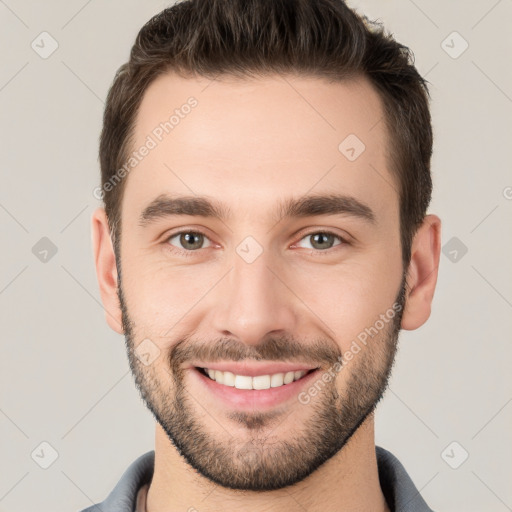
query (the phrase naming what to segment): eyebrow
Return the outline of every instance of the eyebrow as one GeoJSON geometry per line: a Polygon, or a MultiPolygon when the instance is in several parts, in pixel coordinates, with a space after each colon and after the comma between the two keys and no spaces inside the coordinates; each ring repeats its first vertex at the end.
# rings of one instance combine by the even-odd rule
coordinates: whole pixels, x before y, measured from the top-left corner
{"type": "MultiPolygon", "coordinates": [[[[276,212],[276,223],[285,218],[300,218],[314,216],[345,215],[361,219],[370,223],[375,223],[376,216],[370,207],[354,197],[336,194],[320,195],[306,196],[298,199],[290,198],[279,203],[276,212]]],[[[228,220],[232,215],[231,209],[219,202],[205,197],[187,196],[172,197],[165,194],[161,194],[149,203],[142,212],[139,218],[139,226],[145,227],[159,219],[174,216],[197,216],[222,220],[228,220]]]]}

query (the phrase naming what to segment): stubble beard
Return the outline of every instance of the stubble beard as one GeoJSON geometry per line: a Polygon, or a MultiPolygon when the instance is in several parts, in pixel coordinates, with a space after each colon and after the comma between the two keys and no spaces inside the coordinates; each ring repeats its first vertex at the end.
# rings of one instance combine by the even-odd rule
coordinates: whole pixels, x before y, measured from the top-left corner
{"type": "MultiPolygon", "coordinates": [[[[386,390],[395,358],[405,297],[405,278],[395,303],[402,306],[393,318],[358,354],[329,382],[324,385],[318,395],[306,405],[298,402],[285,412],[249,412],[233,411],[224,418],[215,418],[218,434],[212,433],[201,419],[205,413],[185,385],[185,371],[182,364],[195,352],[194,347],[205,344],[186,345],[186,339],[172,347],[167,362],[169,379],[158,378],[152,366],[144,366],[135,354],[135,326],[128,312],[120,280],[118,288],[128,357],[137,388],[144,402],[177,450],[190,466],[211,481],[225,488],[249,491],[267,491],[279,489],[296,484],[311,474],[340,451],[374,410],[386,390]],[[298,425],[293,420],[295,408],[309,408],[306,421],[298,425]],[[279,426],[286,422],[289,426],[284,436],[279,426]],[[240,439],[240,426],[244,427],[246,434],[240,439]],[[341,388],[338,382],[342,379],[346,381],[341,388]]],[[[289,340],[275,338],[257,347],[251,347],[251,353],[261,359],[278,359],[280,350],[290,353],[289,340]]],[[[207,347],[212,354],[218,346],[222,356],[230,356],[235,360],[241,360],[248,348],[232,340],[223,340],[221,344],[207,347]]],[[[324,342],[324,347],[318,352],[331,359],[329,369],[342,354],[330,348],[332,344],[324,342]]]]}

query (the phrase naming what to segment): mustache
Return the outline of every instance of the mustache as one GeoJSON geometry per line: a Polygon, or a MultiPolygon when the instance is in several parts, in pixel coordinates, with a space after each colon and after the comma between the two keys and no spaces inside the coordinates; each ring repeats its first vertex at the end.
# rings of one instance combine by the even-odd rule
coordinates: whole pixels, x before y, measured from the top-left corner
{"type": "Polygon", "coordinates": [[[286,336],[275,336],[266,339],[257,345],[248,345],[231,338],[220,338],[212,342],[192,341],[188,338],[184,338],[174,345],[169,354],[170,365],[175,371],[179,371],[183,364],[189,361],[198,360],[205,362],[236,361],[273,361],[303,363],[318,366],[334,364],[341,356],[341,351],[334,341],[330,343],[324,339],[306,343],[300,342],[286,336]]]}

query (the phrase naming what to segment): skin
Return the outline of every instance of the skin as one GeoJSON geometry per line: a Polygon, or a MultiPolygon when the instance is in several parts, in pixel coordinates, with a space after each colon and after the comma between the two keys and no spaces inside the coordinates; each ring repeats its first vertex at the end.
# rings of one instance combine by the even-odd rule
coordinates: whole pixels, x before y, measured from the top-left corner
{"type": "Polygon", "coordinates": [[[394,356],[398,328],[416,329],[428,319],[436,283],[440,249],[440,219],[428,214],[414,237],[409,269],[402,268],[397,185],[386,160],[387,136],[380,97],[364,77],[331,84],[316,77],[272,76],[251,80],[183,78],[170,73],[159,77],[146,91],[136,121],[133,147],[140,147],[154,128],[193,95],[199,103],[127,176],[122,204],[122,233],[118,268],[103,207],[95,210],[92,220],[93,247],[99,286],[109,326],[126,337],[130,362],[138,388],[157,419],[155,441],[155,471],[147,499],[148,512],[188,510],[287,511],[302,506],[309,511],[388,510],[379,482],[375,452],[373,408],[384,392],[394,356]],[[407,269],[404,311],[374,337],[307,405],[291,399],[263,416],[256,408],[243,415],[214,398],[191,372],[192,359],[204,346],[219,350],[219,358],[267,356],[276,362],[280,355],[270,350],[269,340],[275,340],[277,349],[293,346],[293,355],[282,360],[317,362],[324,372],[331,366],[329,356],[346,353],[355,338],[395,304],[407,269]],[[357,198],[373,210],[375,222],[344,214],[278,219],[275,208],[282,199],[334,192],[357,198]],[[233,212],[231,218],[220,220],[197,215],[164,217],[143,228],[139,224],[140,214],[149,203],[161,194],[203,196],[220,201],[233,212]],[[332,426],[345,420],[358,430],[327,438],[333,450],[322,465],[308,459],[322,433],[332,432],[332,426]],[[277,454],[287,462],[277,473],[290,478],[288,485],[270,490],[255,490],[272,469],[271,454],[277,454]],[[174,234],[181,229],[206,233],[204,246],[187,257],[171,249],[186,251],[174,234]],[[355,161],[349,162],[337,147],[348,134],[356,134],[367,148],[355,161]],[[148,338],[161,353],[148,367],[133,356],[136,345],[148,338]],[[196,437],[183,437],[187,452],[181,454],[171,440],[171,424],[194,426],[196,437]],[[235,250],[247,236],[253,236],[264,252],[249,264],[235,250]],[[221,482],[231,475],[252,477],[253,490],[233,490],[221,482]],[[313,245],[310,235],[330,231],[346,240],[333,239],[327,249],[313,245]],[[309,471],[293,480],[292,469],[305,463],[309,471]],[[216,340],[231,340],[231,351],[226,351],[216,340]],[[294,451],[283,451],[292,438],[294,451]],[[201,453],[225,458],[200,458],[201,453]],[[194,448],[207,438],[210,444],[194,448]],[[216,467],[214,460],[222,460],[222,468],[216,467]]]}

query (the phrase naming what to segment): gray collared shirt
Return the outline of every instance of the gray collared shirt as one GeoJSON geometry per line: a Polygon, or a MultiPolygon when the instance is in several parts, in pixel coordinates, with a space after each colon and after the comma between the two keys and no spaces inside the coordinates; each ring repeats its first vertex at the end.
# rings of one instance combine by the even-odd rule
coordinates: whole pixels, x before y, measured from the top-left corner
{"type": "MultiPolygon", "coordinates": [[[[376,451],[380,483],[383,493],[392,512],[433,512],[423,499],[403,466],[395,456],[383,448],[376,446],[376,451]]],[[[115,487],[104,501],[80,511],[83,512],[134,512],[136,508],[137,495],[140,488],[151,482],[154,469],[154,460],[155,452],[152,450],[140,456],[128,467],[115,487]]]]}

